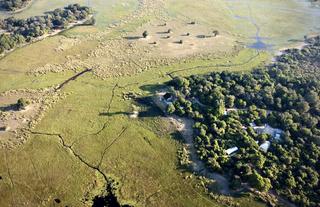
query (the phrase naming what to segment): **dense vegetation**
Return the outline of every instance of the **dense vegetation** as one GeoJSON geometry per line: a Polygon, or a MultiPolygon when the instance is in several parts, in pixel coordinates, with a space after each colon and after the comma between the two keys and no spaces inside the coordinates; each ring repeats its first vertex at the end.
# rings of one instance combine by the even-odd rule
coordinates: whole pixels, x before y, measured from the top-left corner
{"type": "Polygon", "coordinates": [[[59,29],[63,29],[69,26],[73,22],[86,19],[92,12],[89,7],[81,6],[78,4],[73,4],[68,6],[63,9],[56,9],[53,11],[48,12],[43,16],[39,16],[31,17],[26,19],[22,19],[8,18],[0,21],[0,29],[4,30],[0,35],[0,53],[3,53],[4,51],[12,49],[21,44],[32,41],[34,39],[54,30],[59,29]]]}
{"type": "Polygon", "coordinates": [[[318,206],[320,202],[320,186],[319,182],[320,162],[320,75],[320,37],[308,40],[310,44],[301,50],[292,49],[287,51],[279,57],[277,62],[264,68],[257,69],[250,73],[214,72],[204,76],[193,75],[187,78],[178,77],[168,83],[172,88],[176,98],[174,102],[168,105],[168,112],[183,116],[187,116],[195,120],[194,130],[195,134],[194,140],[200,156],[212,170],[224,173],[230,177],[232,187],[238,188],[251,186],[261,191],[275,190],[279,194],[287,198],[300,206],[318,206]],[[264,125],[270,126],[281,131],[281,137],[277,139],[272,133],[258,130],[256,126],[264,125]],[[236,152],[230,155],[225,150],[235,147],[239,147],[236,152]],[[260,145],[264,143],[270,143],[268,150],[261,150],[260,145]]]}
{"type": "Polygon", "coordinates": [[[6,9],[4,10],[14,11],[22,8],[26,6],[31,0],[1,0],[0,3],[1,8],[6,9]]]}

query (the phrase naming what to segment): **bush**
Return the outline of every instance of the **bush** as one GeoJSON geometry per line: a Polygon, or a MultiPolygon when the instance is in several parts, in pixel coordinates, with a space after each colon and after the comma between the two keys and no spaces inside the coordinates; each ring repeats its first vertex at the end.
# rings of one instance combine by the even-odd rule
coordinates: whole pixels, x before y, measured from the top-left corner
{"type": "Polygon", "coordinates": [[[147,31],[144,31],[142,35],[144,37],[142,38],[147,38],[149,34],[148,33],[147,31]]]}
{"type": "Polygon", "coordinates": [[[0,35],[0,53],[12,49],[21,44],[25,42],[29,42],[36,38],[41,36],[51,31],[58,29],[63,29],[67,27],[72,22],[86,19],[92,12],[89,7],[83,7],[78,4],[73,4],[68,6],[63,9],[56,9],[53,11],[48,12],[43,16],[36,16],[25,19],[16,19],[11,17],[0,21],[0,28],[7,32],[0,35]]]}
{"type": "Polygon", "coordinates": [[[22,110],[26,109],[26,107],[31,103],[29,101],[24,99],[25,98],[20,98],[19,100],[18,98],[17,105],[16,103],[18,110],[22,110]]]}

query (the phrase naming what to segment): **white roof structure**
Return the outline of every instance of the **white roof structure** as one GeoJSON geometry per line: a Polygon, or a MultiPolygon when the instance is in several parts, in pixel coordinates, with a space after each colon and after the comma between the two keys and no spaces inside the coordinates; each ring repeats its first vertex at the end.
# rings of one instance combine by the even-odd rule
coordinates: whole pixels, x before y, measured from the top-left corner
{"type": "Polygon", "coordinates": [[[265,142],[259,146],[259,149],[264,152],[267,152],[270,147],[271,144],[270,141],[267,141],[265,142]]]}
{"type": "Polygon", "coordinates": [[[226,153],[229,155],[233,154],[234,152],[238,151],[238,147],[232,147],[234,148],[230,148],[226,150],[226,153]]]}
{"type": "Polygon", "coordinates": [[[275,138],[275,139],[279,141],[281,138],[281,134],[280,133],[276,133],[275,138]]]}
{"type": "Polygon", "coordinates": [[[229,115],[230,113],[230,112],[234,111],[238,111],[238,109],[236,108],[228,108],[224,111],[224,115],[229,115]]]}
{"type": "Polygon", "coordinates": [[[252,127],[256,127],[257,125],[254,123],[250,123],[251,128],[252,127]]]}

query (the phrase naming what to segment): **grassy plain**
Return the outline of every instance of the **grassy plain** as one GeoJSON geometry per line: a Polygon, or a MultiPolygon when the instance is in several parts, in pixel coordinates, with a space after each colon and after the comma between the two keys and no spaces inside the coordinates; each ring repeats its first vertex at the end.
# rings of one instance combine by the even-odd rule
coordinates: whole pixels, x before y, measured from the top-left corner
{"type": "MultiPolygon", "coordinates": [[[[171,79],[166,74],[182,68],[190,68],[212,64],[212,61],[197,60],[186,64],[154,69],[144,73],[131,77],[111,78],[103,81],[87,75],[68,85],[64,92],[70,92],[66,99],[62,100],[49,111],[46,116],[33,131],[62,134],[67,144],[73,143],[74,149],[90,163],[95,164],[99,161],[104,150],[114,139],[119,134],[123,127],[128,127],[124,134],[108,150],[102,162],[102,168],[105,173],[115,175],[122,183],[120,195],[121,200],[128,201],[133,200],[140,206],[210,206],[219,204],[205,195],[201,189],[195,188],[195,184],[200,182],[194,179],[185,180],[184,177],[189,174],[178,169],[176,154],[179,142],[169,136],[171,132],[161,118],[152,116],[140,119],[131,119],[125,114],[132,111],[133,101],[125,101],[121,98],[123,92],[133,91],[147,96],[157,89],[155,85],[171,79]],[[106,112],[111,100],[113,88],[116,84],[120,85],[115,90],[109,114],[103,115],[98,114],[106,112]],[[100,130],[106,122],[108,127],[99,135],[93,135],[100,130]]],[[[43,202],[44,206],[55,203],[52,200],[56,197],[62,200],[63,204],[81,206],[85,193],[89,190],[87,186],[99,179],[94,172],[81,163],[62,147],[56,136],[32,135],[29,142],[16,151],[1,150],[4,155],[1,159],[0,175],[4,177],[1,185],[13,194],[2,195],[9,199],[20,194],[25,195],[21,202],[35,195],[40,196],[35,200],[29,200],[30,206],[43,202]],[[12,177],[14,188],[8,178],[9,171],[12,177]],[[41,179],[34,176],[38,173],[41,179]]],[[[195,70],[199,73],[203,73],[218,69],[222,70],[226,69],[240,71],[247,70],[258,65],[269,56],[263,52],[257,57],[255,51],[247,50],[232,58],[223,58],[214,62],[219,65],[232,64],[247,62],[247,57],[256,57],[252,61],[240,66],[226,68],[225,66],[199,69],[177,72],[181,75],[193,74],[195,70]]],[[[40,86],[50,85],[52,81],[45,82],[40,86]]]]}
{"type": "MultiPolygon", "coordinates": [[[[227,206],[223,199],[230,199],[245,206],[265,206],[249,197],[235,198],[210,199],[201,187],[197,187],[200,182],[195,178],[184,179],[189,173],[178,167],[177,149],[181,144],[172,134],[172,127],[155,113],[146,113],[146,117],[131,120],[127,114],[133,111],[133,105],[138,105],[132,100],[126,100],[122,98],[123,93],[131,91],[146,96],[152,95],[166,81],[170,80],[170,75],[186,75],[206,73],[211,71],[224,70],[244,72],[270,61],[271,57],[270,53],[247,49],[239,49],[231,53],[215,54],[215,58],[197,57],[166,66],[160,65],[140,73],[127,76],[108,78],[104,80],[89,73],[70,83],[62,91],[70,94],[51,108],[33,131],[45,133],[60,134],[67,145],[72,145],[73,150],[90,164],[97,165],[101,162],[101,170],[106,174],[117,177],[121,184],[118,196],[122,202],[130,201],[139,206],[227,206]],[[122,135],[118,136],[123,131],[122,135]]],[[[88,193],[101,190],[98,184],[102,182],[101,176],[81,162],[67,149],[63,146],[57,136],[43,135],[31,135],[28,142],[15,150],[0,149],[0,206],[89,206],[91,202],[85,200],[88,193]],[[55,202],[56,197],[61,200],[60,204],[55,202]]],[[[160,19],[151,13],[134,18],[115,28],[107,29],[108,24],[117,22],[138,8],[138,1],[112,1],[94,0],[89,2],[96,11],[97,25],[93,27],[78,27],[36,43],[19,49],[0,60],[0,92],[24,88],[44,88],[59,84],[73,75],[73,71],[54,73],[50,72],[39,76],[27,75],[29,71],[47,64],[64,65],[70,56],[84,59],[103,44],[114,38],[118,39],[130,32],[134,32],[147,22],[160,19]],[[61,51],[56,50],[65,38],[69,39],[76,38],[80,42],[61,51]]],[[[233,1],[211,0],[201,1],[201,4],[194,5],[194,1],[185,0],[181,1],[169,0],[161,3],[165,19],[177,19],[184,21],[195,20],[200,23],[229,34],[237,41],[246,44],[255,33],[255,28],[251,23],[241,22],[234,18],[230,6],[233,1]]],[[[271,26],[280,20],[288,20],[284,14],[272,12],[273,17],[263,29],[263,36],[271,36],[279,48],[285,46],[284,37],[277,37],[282,33],[286,35],[294,32],[291,27],[284,31],[272,30],[271,26]]],[[[68,1],[39,1],[23,12],[16,16],[25,17],[66,5],[68,1]]],[[[255,0],[250,6],[259,24],[265,25],[267,20],[263,19],[265,13],[261,14],[260,0],[255,0]]],[[[283,7],[299,7],[294,1],[281,1],[283,7]]],[[[248,15],[247,7],[240,7],[236,10],[241,15],[248,15]]],[[[289,18],[293,23],[299,15],[289,18]]],[[[303,34],[299,32],[294,34],[299,37],[303,34]]],[[[308,24],[305,30],[312,27],[308,24]]],[[[105,65],[106,69],[113,66],[105,65]]],[[[84,1],[76,1],[80,3],[87,3],[84,1]]]]}
{"type": "Polygon", "coordinates": [[[180,1],[168,0],[165,4],[169,14],[175,18],[191,21],[197,21],[202,24],[208,25],[217,29],[220,31],[232,34],[241,42],[254,42],[256,38],[257,28],[259,31],[259,36],[268,44],[274,46],[270,49],[275,50],[288,46],[293,43],[287,40],[303,40],[304,35],[316,33],[319,33],[319,12],[317,8],[311,7],[309,2],[305,1],[291,0],[285,0],[281,1],[273,0],[266,1],[258,0],[227,0],[223,1],[217,0],[207,0],[201,1],[201,4],[193,4],[191,0],[180,1]]]}

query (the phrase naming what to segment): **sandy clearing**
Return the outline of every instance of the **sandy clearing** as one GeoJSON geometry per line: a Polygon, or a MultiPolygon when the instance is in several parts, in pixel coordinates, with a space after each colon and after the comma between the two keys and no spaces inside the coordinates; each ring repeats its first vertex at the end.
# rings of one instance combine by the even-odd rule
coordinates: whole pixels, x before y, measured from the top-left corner
{"type": "Polygon", "coordinates": [[[44,115],[45,111],[54,103],[60,99],[62,94],[55,93],[53,89],[45,89],[33,90],[29,89],[17,90],[8,91],[0,94],[0,126],[2,129],[0,132],[0,148],[12,148],[24,143],[27,139],[28,135],[23,131],[26,129],[30,129],[34,127],[41,119],[44,115]],[[19,98],[23,98],[31,103],[23,110],[18,110],[15,106],[19,98]]]}
{"type": "Polygon", "coordinates": [[[138,28],[135,32],[128,34],[125,38],[130,42],[137,42],[138,46],[149,47],[153,55],[169,58],[180,58],[198,54],[208,54],[220,52],[226,52],[232,50],[235,45],[236,45],[232,37],[226,34],[220,34],[215,36],[214,32],[217,28],[208,28],[208,26],[195,23],[194,25],[187,22],[183,22],[179,20],[165,22],[155,21],[144,25],[138,28]],[[147,38],[143,38],[141,34],[145,31],[147,31],[149,35],[147,38]]]}

